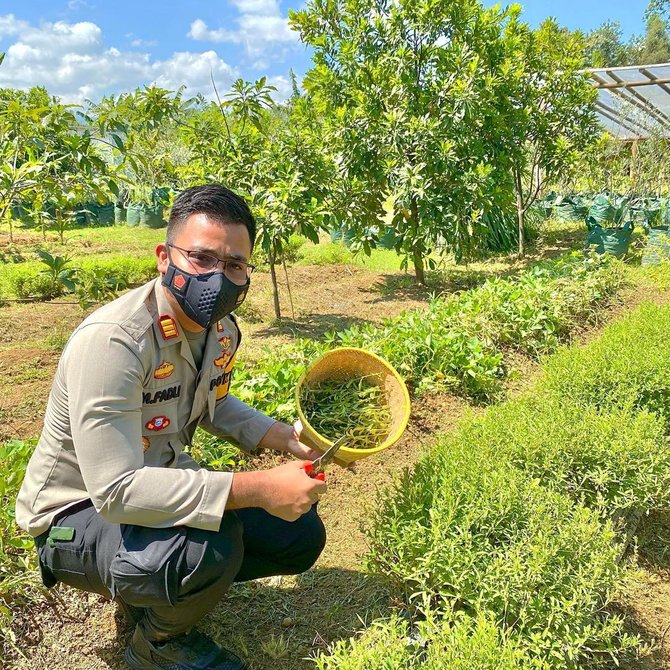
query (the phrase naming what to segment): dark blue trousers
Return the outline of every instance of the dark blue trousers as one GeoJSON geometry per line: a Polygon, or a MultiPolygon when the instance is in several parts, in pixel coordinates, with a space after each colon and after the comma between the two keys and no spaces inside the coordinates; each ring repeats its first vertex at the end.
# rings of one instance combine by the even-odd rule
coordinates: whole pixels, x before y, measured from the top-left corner
{"type": "Polygon", "coordinates": [[[159,640],[185,632],[216,606],[232,583],[276,575],[298,574],[310,568],[325,546],[325,529],[315,507],[294,522],[286,522],[257,507],[225,512],[218,532],[182,526],[162,529],[139,526],[107,523],[95,510],[91,502],[87,501],[58,515],[52,526],[74,528],[74,537],[70,540],[47,541],[48,531],[35,539],[44,582],[48,587],[60,582],[87,591],[94,592],[144,610],[141,626],[147,639],[159,640]]]}

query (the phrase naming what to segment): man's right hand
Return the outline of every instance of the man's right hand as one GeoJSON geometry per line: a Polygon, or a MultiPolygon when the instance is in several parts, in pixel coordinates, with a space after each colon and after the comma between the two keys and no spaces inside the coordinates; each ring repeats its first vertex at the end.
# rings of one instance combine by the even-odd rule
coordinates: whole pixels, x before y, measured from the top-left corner
{"type": "Polygon", "coordinates": [[[309,511],[312,506],[327,489],[327,483],[310,477],[304,469],[304,462],[296,460],[265,471],[235,473],[228,499],[227,509],[236,509],[246,507],[261,507],[271,514],[289,522],[294,521],[309,511]]]}

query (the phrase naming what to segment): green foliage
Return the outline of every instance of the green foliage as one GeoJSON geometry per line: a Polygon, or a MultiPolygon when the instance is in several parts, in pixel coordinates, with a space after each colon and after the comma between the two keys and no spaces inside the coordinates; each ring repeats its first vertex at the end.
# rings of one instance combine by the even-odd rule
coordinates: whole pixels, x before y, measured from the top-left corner
{"type": "Polygon", "coordinates": [[[326,350],[323,344],[310,340],[300,340],[274,351],[267,350],[254,366],[243,365],[237,366],[233,378],[233,388],[235,395],[248,404],[281,421],[293,422],[297,415],[293,392],[300,377],[310,362],[326,350]]]}
{"type": "MultiPolygon", "coordinates": [[[[588,150],[600,133],[596,118],[594,105],[597,94],[581,70],[584,64],[583,39],[559,27],[555,19],[547,19],[537,31],[532,31],[525,25],[509,25],[507,37],[512,52],[510,77],[506,80],[512,102],[507,121],[515,150],[510,151],[516,194],[519,230],[523,229],[525,215],[545,186],[560,177],[564,178],[576,164],[579,153],[588,150]]],[[[523,254],[523,236],[519,236],[519,253],[523,254]]]]}
{"type": "Polygon", "coordinates": [[[617,291],[623,283],[623,265],[611,260],[589,259],[585,262],[575,255],[546,264],[537,266],[515,279],[492,279],[479,287],[445,300],[433,300],[428,309],[407,313],[402,317],[387,321],[382,329],[371,326],[354,327],[331,339],[329,343],[368,348],[389,360],[418,391],[442,386],[458,389],[475,398],[493,397],[499,389],[500,379],[504,376],[503,351],[505,347],[512,347],[533,355],[551,351],[567,336],[577,322],[582,322],[592,314],[595,306],[617,291]]]}
{"type": "Polygon", "coordinates": [[[457,431],[440,439],[412,470],[379,496],[368,531],[372,549],[369,565],[393,580],[409,609],[448,622],[459,612],[471,617],[485,615],[530,656],[548,668],[593,667],[623,658],[638,643],[624,632],[620,618],[603,614],[621,578],[617,530],[626,534],[631,513],[670,509],[670,451],[667,437],[669,362],[661,347],[648,346],[670,326],[670,308],[647,305],[613,326],[598,340],[582,348],[563,350],[547,361],[546,372],[537,385],[519,397],[462,422],[457,431]]]}
{"type": "MultiPolygon", "coordinates": [[[[0,480],[0,642],[5,651],[16,648],[19,641],[11,627],[13,617],[18,608],[33,604],[44,591],[40,585],[36,556],[32,539],[16,526],[14,516],[15,500],[25,473],[26,464],[35,446],[35,441],[11,440],[0,445],[0,466],[2,473],[0,480]]],[[[5,652],[1,657],[8,658],[5,652]]]]}
{"type": "Polygon", "coordinates": [[[369,534],[372,549],[370,566],[390,577],[404,593],[408,607],[449,617],[455,610],[474,616],[482,613],[493,619],[501,630],[518,640],[531,656],[539,658],[553,668],[574,668],[590,657],[589,650],[616,651],[619,645],[630,646],[618,618],[598,615],[611,597],[621,573],[617,565],[619,551],[610,525],[601,521],[597,513],[575,504],[568,496],[547,488],[529,472],[518,469],[509,460],[480,442],[472,443],[465,433],[442,441],[382,497],[374,511],[369,534]]]}
{"type": "Polygon", "coordinates": [[[441,670],[540,670],[543,666],[532,659],[513,641],[505,637],[494,624],[483,616],[472,619],[468,617],[454,617],[454,621],[442,622],[430,620],[417,622],[413,631],[404,619],[394,614],[389,620],[375,622],[355,639],[335,642],[329,649],[329,655],[321,655],[314,660],[318,670],[408,670],[412,669],[441,670]]]}
{"type": "Polygon", "coordinates": [[[501,31],[510,14],[497,8],[485,9],[475,0],[459,0],[451,3],[405,2],[381,4],[366,0],[313,0],[301,11],[289,13],[291,21],[314,51],[314,66],[304,79],[309,98],[324,118],[325,142],[335,154],[338,170],[329,188],[328,207],[337,221],[356,233],[357,244],[367,253],[379,241],[374,231],[381,221],[395,232],[398,250],[414,265],[418,281],[423,282],[423,264],[438,243],[444,243],[460,258],[468,257],[485,235],[482,214],[510,202],[511,182],[505,151],[507,146],[505,113],[510,110],[507,79],[513,64],[501,31]]]}
{"type": "Polygon", "coordinates": [[[66,267],[71,265],[71,261],[69,257],[65,256],[54,256],[43,250],[38,250],[37,254],[46,267],[40,270],[40,274],[45,275],[51,283],[52,287],[52,297],[62,294],[66,290],[72,292],[75,288],[75,281],[77,269],[73,267],[66,267]]]}
{"type": "Polygon", "coordinates": [[[247,199],[257,221],[256,254],[266,259],[270,267],[274,292],[275,317],[281,318],[281,306],[275,266],[291,255],[292,237],[297,233],[318,244],[318,230],[323,224],[326,213],[323,208],[324,193],[331,178],[333,166],[320,141],[320,124],[309,104],[299,96],[294,96],[283,108],[273,103],[270,95],[273,90],[264,77],[252,84],[238,79],[224,102],[207,108],[183,128],[183,135],[195,158],[178,171],[183,185],[190,185],[215,180],[223,184],[235,184],[235,191],[247,199]]]}
{"type": "MultiPolygon", "coordinates": [[[[459,439],[470,445],[483,444],[485,456],[508,461],[548,487],[568,494],[579,502],[609,518],[623,517],[637,509],[661,509],[670,506],[670,456],[664,436],[665,422],[653,413],[636,409],[631,406],[598,408],[536,387],[520,399],[489,409],[481,419],[463,425],[457,436],[445,439],[445,449],[459,439]]],[[[570,370],[559,367],[564,377],[569,378],[570,370]]],[[[578,359],[583,350],[570,350],[578,359]]]]}
{"type": "Polygon", "coordinates": [[[128,288],[128,283],[126,279],[108,275],[107,269],[98,267],[86,272],[80,272],[76,278],[75,283],[74,290],[81,307],[85,310],[97,303],[108,302],[117,296],[118,291],[128,288]]]}
{"type": "Polygon", "coordinates": [[[237,447],[206,432],[198,428],[195,433],[189,451],[194,460],[203,467],[213,470],[226,471],[237,469],[245,465],[245,459],[237,447]]]}
{"type": "Polygon", "coordinates": [[[240,398],[268,414],[289,422],[296,417],[293,389],[308,363],[321,353],[336,346],[362,347],[380,355],[392,364],[416,393],[432,390],[455,390],[477,400],[493,399],[500,392],[502,380],[506,374],[504,363],[505,349],[511,347],[533,355],[552,351],[574,328],[594,314],[597,306],[608,300],[624,283],[622,263],[610,258],[585,260],[578,254],[537,266],[516,279],[490,280],[480,287],[443,299],[433,299],[427,308],[411,311],[378,325],[354,326],[347,330],[328,334],[322,343],[311,340],[300,340],[262,356],[254,366],[240,366],[233,377],[233,390],[240,398]]]}
{"type": "Polygon", "coordinates": [[[597,407],[624,407],[631,406],[657,413],[667,424],[670,420],[670,355],[662,343],[670,325],[670,312],[667,308],[646,304],[607,330],[603,337],[588,345],[578,356],[564,350],[548,364],[546,376],[543,384],[554,392],[583,405],[591,404],[597,407]]]}
{"type": "MultiPolygon", "coordinates": [[[[154,258],[137,258],[124,256],[100,258],[94,256],[86,259],[82,258],[76,260],[77,266],[71,267],[53,264],[41,272],[39,263],[29,262],[5,266],[0,269],[0,298],[14,298],[46,300],[61,296],[67,290],[73,290],[84,304],[109,300],[120,290],[132,285],[138,285],[156,276],[156,263],[154,258]],[[68,285],[58,280],[58,274],[69,270],[68,285]],[[62,268],[56,273],[58,267],[62,268]]],[[[66,259],[67,263],[75,263],[74,259],[66,259]]],[[[39,254],[48,254],[42,250],[39,254]]]]}
{"type": "Polygon", "coordinates": [[[607,21],[586,35],[585,41],[586,45],[586,59],[588,67],[613,67],[633,64],[631,51],[630,47],[623,42],[623,33],[620,22],[615,21],[607,21]]]}
{"type": "MultiPolygon", "coordinates": [[[[274,260],[281,263],[293,264],[301,258],[301,251],[307,239],[299,234],[291,234],[282,247],[281,255],[274,260]]],[[[255,248],[253,253],[252,262],[258,266],[263,268],[269,264],[269,257],[265,250],[260,246],[255,248]]]]}

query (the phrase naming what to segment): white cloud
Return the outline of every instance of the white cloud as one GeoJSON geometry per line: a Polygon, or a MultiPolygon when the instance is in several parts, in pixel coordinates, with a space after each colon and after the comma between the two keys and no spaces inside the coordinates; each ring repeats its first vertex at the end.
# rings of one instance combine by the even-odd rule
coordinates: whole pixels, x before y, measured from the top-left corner
{"type": "Polygon", "coordinates": [[[277,87],[277,91],[273,92],[272,95],[273,99],[278,102],[284,102],[290,98],[292,94],[292,85],[290,79],[285,76],[281,75],[279,76],[268,77],[267,84],[277,87]]]}
{"type": "Polygon", "coordinates": [[[278,0],[230,0],[241,14],[235,19],[237,30],[231,30],[224,28],[210,29],[201,18],[192,22],[188,36],[197,41],[226,42],[244,45],[247,56],[257,63],[265,63],[264,57],[271,57],[275,61],[283,59],[291,48],[299,44],[299,34],[291,29],[287,17],[281,14],[278,0]]]}
{"type": "Polygon", "coordinates": [[[205,22],[200,19],[197,19],[192,22],[190,30],[187,36],[197,41],[223,42],[230,41],[236,41],[236,33],[227,30],[222,28],[217,30],[210,30],[205,22]]]}
{"type": "Polygon", "coordinates": [[[232,4],[242,13],[265,15],[279,15],[279,3],[275,0],[231,0],[232,4]]]}
{"type": "Polygon", "coordinates": [[[131,46],[137,48],[147,48],[159,45],[157,40],[146,40],[139,38],[130,41],[131,46]]]}
{"type": "Polygon", "coordinates": [[[86,98],[98,99],[104,94],[131,90],[136,87],[153,83],[174,90],[186,84],[188,94],[202,93],[207,97],[212,97],[211,72],[221,92],[225,91],[233,80],[240,75],[236,69],[224,61],[212,50],[201,52],[178,52],[164,60],[153,60],[148,53],[104,46],[102,31],[96,24],[89,22],[69,23],[62,21],[51,23],[45,22],[36,27],[11,15],[0,15],[0,38],[13,37],[14,41],[6,50],[6,57],[0,69],[0,86],[18,88],[42,85],[52,94],[57,95],[67,102],[83,102],[86,98]]]}

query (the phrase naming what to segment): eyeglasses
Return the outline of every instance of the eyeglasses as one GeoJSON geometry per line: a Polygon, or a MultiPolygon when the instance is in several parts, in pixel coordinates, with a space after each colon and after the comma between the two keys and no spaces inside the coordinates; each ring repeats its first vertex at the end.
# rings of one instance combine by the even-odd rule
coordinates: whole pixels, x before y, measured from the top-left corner
{"type": "Polygon", "coordinates": [[[229,279],[235,283],[242,284],[246,283],[255,268],[254,265],[235,259],[220,259],[214,255],[196,250],[190,250],[182,248],[172,244],[167,244],[167,246],[177,249],[199,273],[215,272],[220,263],[224,275],[229,279]]]}

